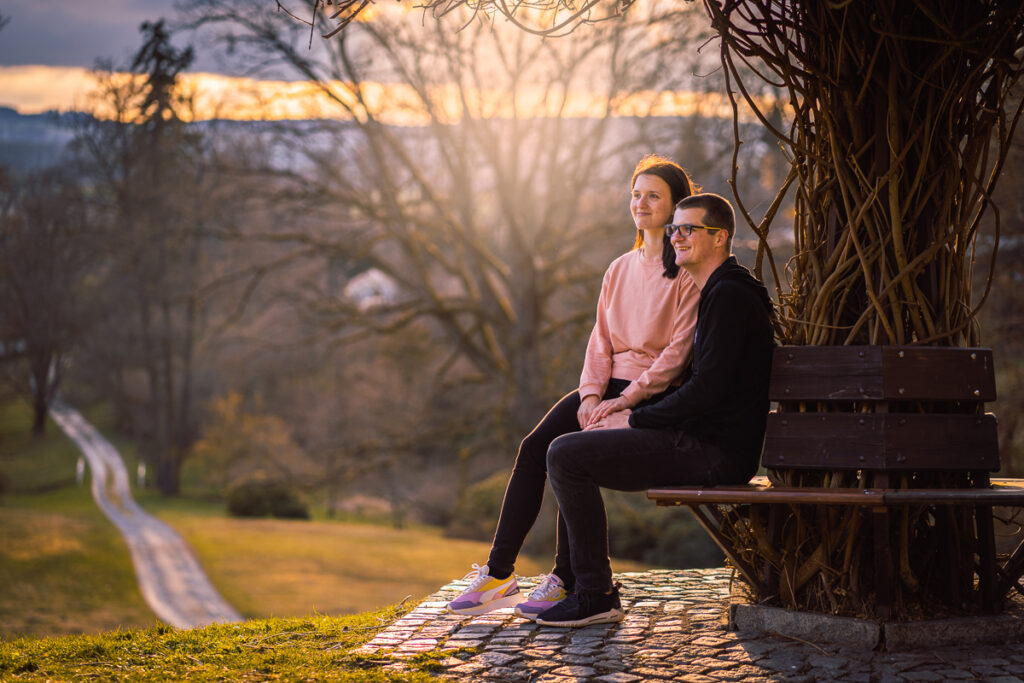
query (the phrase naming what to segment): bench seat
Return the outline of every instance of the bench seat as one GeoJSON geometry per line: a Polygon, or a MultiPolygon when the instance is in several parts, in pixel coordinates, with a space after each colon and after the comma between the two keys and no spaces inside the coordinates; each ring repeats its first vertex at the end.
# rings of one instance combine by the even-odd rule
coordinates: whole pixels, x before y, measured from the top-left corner
{"type": "Polygon", "coordinates": [[[670,487],[647,490],[647,497],[661,505],[750,504],[778,503],[783,504],[827,504],[889,507],[903,505],[961,505],[1024,506],[1024,479],[991,479],[991,488],[935,489],[912,489],[870,488],[866,489],[793,487],[771,486],[766,477],[755,477],[749,484],[712,487],[670,487]]]}

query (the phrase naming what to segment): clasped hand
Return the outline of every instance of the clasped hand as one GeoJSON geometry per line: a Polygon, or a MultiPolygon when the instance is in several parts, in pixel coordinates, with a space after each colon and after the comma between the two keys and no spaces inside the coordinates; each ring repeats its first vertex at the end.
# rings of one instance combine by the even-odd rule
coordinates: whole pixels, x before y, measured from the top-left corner
{"type": "Polygon", "coordinates": [[[612,429],[629,428],[628,420],[631,413],[628,402],[624,398],[620,397],[599,402],[596,396],[587,396],[583,401],[578,412],[578,420],[581,428],[585,431],[604,429],[612,429]]]}

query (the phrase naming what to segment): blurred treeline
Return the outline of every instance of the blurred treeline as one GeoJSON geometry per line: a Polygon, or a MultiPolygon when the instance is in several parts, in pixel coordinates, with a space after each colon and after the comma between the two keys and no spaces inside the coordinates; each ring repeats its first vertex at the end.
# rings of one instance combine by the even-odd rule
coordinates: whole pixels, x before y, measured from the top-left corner
{"type": "MultiPolygon", "coordinates": [[[[38,431],[57,390],[75,405],[110,404],[162,493],[223,497],[230,488],[252,481],[281,481],[330,514],[381,514],[396,522],[440,523],[454,533],[489,538],[517,444],[557,398],[576,387],[604,266],[633,244],[627,185],[633,165],[644,153],[659,152],[678,160],[706,190],[730,196],[734,130],[728,109],[668,115],[663,108],[665,91],[723,94],[714,44],[698,51],[710,32],[699,6],[687,2],[632,10],[627,21],[598,23],[565,40],[547,40],[455,15],[440,21],[385,11],[331,41],[321,41],[269,4],[224,0],[193,0],[181,18],[235,74],[308,82],[346,115],[297,121],[192,122],[195,99],[179,82],[195,57],[162,22],[142,25],[141,47],[131,62],[98,67],[94,110],[70,118],[74,137],[57,167],[38,170],[4,168],[0,177],[0,337],[5,399],[20,394],[36,406],[38,431]]],[[[1024,383],[1020,288],[1024,202],[1010,188],[1024,171],[1024,155],[1018,150],[1003,182],[1000,263],[987,306],[986,338],[999,357],[1005,471],[1013,469],[1024,383]]],[[[615,554],[665,564],[714,562],[716,557],[685,514],[656,509],[639,496],[610,495],[611,535],[615,554]]],[[[740,124],[739,190],[750,213],[759,216],[785,176],[785,158],[754,121],[740,124]]],[[[753,265],[753,233],[742,227],[734,248],[742,263],[753,265]]],[[[530,549],[549,548],[553,523],[542,519],[530,549]]],[[[775,226],[777,261],[786,263],[786,219],[775,226]]]]}

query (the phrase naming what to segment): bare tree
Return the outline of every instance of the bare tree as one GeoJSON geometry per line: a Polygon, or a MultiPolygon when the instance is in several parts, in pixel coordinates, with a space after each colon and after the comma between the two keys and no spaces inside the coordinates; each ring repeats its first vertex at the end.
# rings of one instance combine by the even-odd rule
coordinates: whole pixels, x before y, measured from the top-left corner
{"type": "Polygon", "coordinates": [[[3,348],[0,358],[6,361],[5,378],[24,395],[30,397],[33,408],[33,435],[44,434],[49,406],[60,385],[67,356],[80,338],[89,319],[87,275],[95,270],[96,241],[85,198],[75,179],[63,170],[55,169],[15,178],[0,169],[0,312],[3,348]]]}
{"type": "Polygon", "coordinates": [[[164,22],[143,24],[144,43],[129,68],[130,79],[110,67],[97,70],[99,104],[111,118],[85,119],[72,146],[81,171],[92,187],[95,204],[103,217],[108,248],[101,304],[106,314],[82,354],[89,362],[83,373],[105,398],[114,401],[126,424],[142,444],[142,457],[155,468],[157,485],[166,494],[178,493],[180,466],[197,432],[195,352],[205,323],[201,297],[208,227],[222,213],[215,183],[210,178],[211,154],[200,131],[185,124],[190,102],[178,85],[178,76],[192,61],[192,50],[174,48],[164,22]]]}
{"type": "MultiPolygon", "coordinates": [[[[635,15],[632,21],[591,27],[572,42],[556,43],[475,21],[456,32],[451,25],[421,26],[415,17],[385,14],[309,51],[302,28],[274,12],[231,0],[197,0],[187,5],[195,26],[214,27],[240,58],[279,75],[309,80],[342,121],[311,123],[288,141],[289,165],[268,169],[267,191],[278,206],[291,206],[291,220],[269,234],[239,233],[238,238],[284,241],[313,246],[343,281],[332,290],[311,278],[301,283],[303,309],[339,342],[372,333],[400,333],[416,320],[441,333],[448,351],[437,372],[439,389],[453,376],[485,383],[503,409],[473,416],[477,431],[507,444],[530,429],[552,399],[575,382],[600,272],[613,255],[628,249],[634,234],[626,211],[628,171],[641,153],[676,144],[677,122],[650,118],[618,118],[624,111],[641,114],[651,111],[663,92],[678,86],[679,62],[690,58],[675,51],[682,31],[699,32],[702,25],[685,22],[687,9],[635,15]],[[353,288],[369,273],[382,278],[387,292],[371,301],[353,296],[353,288]]],[[[457,11],[451,18],[465,23],[470,16],[457,11]]]]}

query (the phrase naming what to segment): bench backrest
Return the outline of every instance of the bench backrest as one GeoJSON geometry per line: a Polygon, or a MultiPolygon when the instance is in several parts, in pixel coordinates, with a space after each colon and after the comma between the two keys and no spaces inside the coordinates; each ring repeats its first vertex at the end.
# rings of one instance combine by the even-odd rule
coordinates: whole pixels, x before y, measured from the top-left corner
{"type": "Polygon", "coordinates": [[[769,397],[779,405],[769,416],[763,463],[767,468],[905,470],[937,470],[996,471],[1000,468],[995,417],[984,412],[984,402],[996,399],[993,359],[991,349],[894,346],[797,347],[785,346],[775,349],[769,397]]]}

